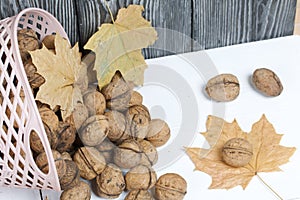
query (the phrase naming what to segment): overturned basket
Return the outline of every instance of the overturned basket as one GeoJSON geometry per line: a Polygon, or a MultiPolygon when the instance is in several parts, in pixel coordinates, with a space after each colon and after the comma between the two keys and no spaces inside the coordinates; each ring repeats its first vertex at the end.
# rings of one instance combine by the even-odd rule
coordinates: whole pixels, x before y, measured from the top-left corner
{"type": "Polygon", "coordinates": [[[18,46],[17,35],[17,30],[24,28],[33,29],[37,34],[40,41],[46,35],[57,33],[66,38],[68,38],[64,30],[58,21],[50,14],[43,10],[35,8],[30,8],[24,10],[17,15],[0,21],[0,54],[1,58],[0,67],[0,122],[0,186],[4,186],[28,188],[61,190],[52,153],[38,110],[25,73],[18,46]],[[49,174],[44,174],[36,165],[31,151],[29,139],[32,131],[36,131],[42,142],[48,159],[49,169],[49,174]],[[24,97],[20,97],[21,91],[24,91],[24,97]],[[13,128],[16,123],[19,129],[13,128]],[[13,95],[13,98],[9,98],[9,95],[13,95]]]}

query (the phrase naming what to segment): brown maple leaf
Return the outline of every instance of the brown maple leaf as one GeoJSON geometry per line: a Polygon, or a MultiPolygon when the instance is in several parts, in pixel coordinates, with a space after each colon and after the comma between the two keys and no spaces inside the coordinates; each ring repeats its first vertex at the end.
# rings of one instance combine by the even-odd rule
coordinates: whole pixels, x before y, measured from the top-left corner
{"type": "Polygon", "coordinates": [[[295,147],[284,147],[279,144],[282,137],[282,135],[276,133],[274,128],[270,122],[266,118],[264,114],[260,120],[253,125],[250,133],[248,134],[242,131],[235,119],[232,123],[229,123],[220,118],[209,116],[206,123],[207,131],[208,132],[202,133],[211,147],[211,149],[195,148],[188,148],[185,150],[195,165],[196,169],[204,172],[208,174],[212,177],[212,182],[209,188],[212,189],[229,189],[234,187],[240,185],[245,189],[251,180],[253,176],[260,172],[267,172],[280,171],[279,166],[288,162],[290,157],[292,156],[296,149],[295,147]],[[251,161],[246,166],[237,168],[225,164],[222,159],[222,149],[224,145],[228,140],[236,137],[246,139],[253,145],[253,156],[251,161]]]}

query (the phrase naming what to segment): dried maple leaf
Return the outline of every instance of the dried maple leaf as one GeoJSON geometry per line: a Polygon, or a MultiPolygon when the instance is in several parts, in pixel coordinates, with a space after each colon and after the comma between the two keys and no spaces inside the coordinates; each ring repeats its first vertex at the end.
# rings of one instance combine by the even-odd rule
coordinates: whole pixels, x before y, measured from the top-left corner
{"type": "Polygon", "coordinates": [[[58,105],[61,106],[62,116],[64,119],[70,115],[73,110],[75,102],[82,102],[82,97],[79,84],[80,86],[82,80],[82,76],[86,75],[85,68],[81,63],[81,54],[77,43],[72,49],[69,42],[57,34],[55,37],[55,52],[48,50],[44,45],[41,49],[31,52],[30,52],[32,59],[33,64],[36,66],[38,73],[42,75],[45,79],[45,83],[41,86],[36,98],[38,100],[45,103],[49,104],[53,108],[58,105]]]}
{"type": "Polygon", "coordinates": [[[95,51],[96,57],[94,68],[97,72],[98,85],[101,88],[109,83],[115,72],[119,70],[125,79],[127,81],[131,81],[138,85],[143,84],[143,79],[144,71],[146,68],[146,64],[143,56],[141,52],[141,48],[145,48],[154,43],[157,38],[157,33],[148,21],[143,18],[141,14],[144,9],[142,6],[136,5],[131,5],[127,8],[123,8],[119,10],[116,20],[111,24],[102,24],[98,31],[88,41],[84,48],[95,51]]]}
{"type": "Polygon", "coordinates": [[[282,136],[276,133],[271,123],[266,118],[264,114],[261,119],[253,125],[250,133],[248,134],[242,131],[235,119],[232,123],[229,123],[220,118],[209,116],[206,123],[207,131],[208,132],[202,133],[211,147],[211,149],[195,148],[186,148],[187,153],[195,165],[196,169],[204,172],[208,174],[212,177],[212,182],[209,188],[212,189],[229,189],[234,187],[240,185],[245,189],[251,180],[253,176],[260,172],[267,172],[280,171],[279,166],[288,162],[290,157],[291,157],[297,148],[291,147],[284,147],[279,144],[282,136]],[[243,167],[237,168],[229,166],[222,161],[222,149],[225,143],[230,139],[235,137],[247,139],[253,146],[253,157],[249,164],[243,167]]]}

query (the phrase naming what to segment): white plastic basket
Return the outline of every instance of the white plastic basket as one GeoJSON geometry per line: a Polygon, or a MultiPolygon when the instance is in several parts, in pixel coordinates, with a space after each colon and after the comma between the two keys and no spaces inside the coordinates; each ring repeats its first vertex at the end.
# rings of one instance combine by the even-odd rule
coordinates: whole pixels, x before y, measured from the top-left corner
{"type": "Polygon", "coordinates": [[[58,21],[49,13],[43,10],[35,8],[29,8],[24,10],[17,15],[0,21],[0,55],[1,59],[0,64],[0,91],[3,97],[3,101],[0,100],[0,186],[18,187],[27,188],[60,190],[60,186],[50,146],[32,93],[24,69],[18,47],[17,34],[17,29],[28,28],[33,29],[37,34],[40,40],[46,35],[58,33],[67,39],[67,35],[58,21]],[[43,144],[48,158],[49,170],[49,174],[44,174],[36,165],[31,152],[29,139],[30,134],[33,130],[38,134],[43,144]],[[20,93],[23,89],[25,97],[20,99],[20,93]],[[10,101],[9,94],[13,94],[14,100],[10,101]],[[14,129],[14,124],[18,124],[18,130],[14,129]],[[7,109],[9,109],[11,114],[7,115],[7,109]],[[22,113],[16,113],[18,108],[22,113]]]}

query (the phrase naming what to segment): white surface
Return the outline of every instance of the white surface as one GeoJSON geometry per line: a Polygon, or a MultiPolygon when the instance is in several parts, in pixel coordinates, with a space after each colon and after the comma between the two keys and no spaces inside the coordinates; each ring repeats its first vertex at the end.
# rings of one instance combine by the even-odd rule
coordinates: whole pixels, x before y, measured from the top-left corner
{"type": "MultiPolygon", "coordinates": [[[[287,146],[294,146],[298,149],[288,164],[282,166],[283,172],[262,173],[261,175],[285,200],[290,199],[300,198],[300,138],[299,134],[300,92],[300,37],[296,36],[289,37],[222,48],[205,51],[220,73],[231,73],[236,75],[239,79],[241,87],[240,95],[235,101],[224,104],[217,104],[210,101],[203,92],[207,77],[214,74],[213,70],[207,71],[207,66],[201,64],[201,58],[206,59],[207,65],[211,64],[203,53],[193,53],[180,56],[173,56],[149,60],[150,68],[160,67],[174,70],[183,77],[185,81],[172,83],[178,86],[179,93],[186,91],[180,90],[181,83],[190,85],[188,92],[192,92],[194,96],[187,98],[196,98],[196,104],[191,103],[196,114],[191,112],[191,116],[198,116],[196,127],[189,132],[183,133],[194,140],[182,141],[184,146],[203,146],[204,139],[197,133],[205,130],[205,122],[208,115],[213,114],[224,116],[226,120],[232,121],[235,117],[244,131],[250,131],[252,124],[260,119],[261,115],[265,113],[270,122],[274,125],[277,132],[284,134],[281,144],[287,146]],[[284,88],[283,92],[279,97],[269,98],[262,95],[253,89],[249,82],[249,78],[253,71],[260,67],[266,67],[275,71],[282,81],[284,88]],[[196,68],[185,58],[191,55],[197,60],[198,55],[200,68],[196,68]]],[[[255,176],[244,191],[240,186],[230,190],[208,190],[211,180],[209,176],[202,172],[193,171],[194,165],[185,154],[178,159],[174,158],[175,162],[165,167],[161,166],[157,172],[158,176],[168,172],[175,172],[180,174],[188,181],[188,192],[184,200],[209,199],[226,199],[230,200],[249,199],[258,199],[271,200],[276,198],[255,176]]],[[[180,124],[186,120],[182,118],[182,96],[174,93],[178,89],[164,85],[156,86],[160,88],[158,92],[148,76],[146,70],[146,82],[145,87],[138,90],[144,95],[144,101],[154,116],[164,118],[169,124],[173,133],[171,140],[166,146],[159,149],[160,153],[170,148],[179,134],[180,124]]],[[[37,191],[0,188],[0,199],[39,199],[37,191]]],[[[48,192],[50,200],[58,199],[59,194],[48,192]]],[[[102,199],[93,196],[93,199],[102,199]]],[[[170,73],[163,76],[169,77],[170,73]]],[[[196,119],[187,119],[192,121],[196,119]]]]}

